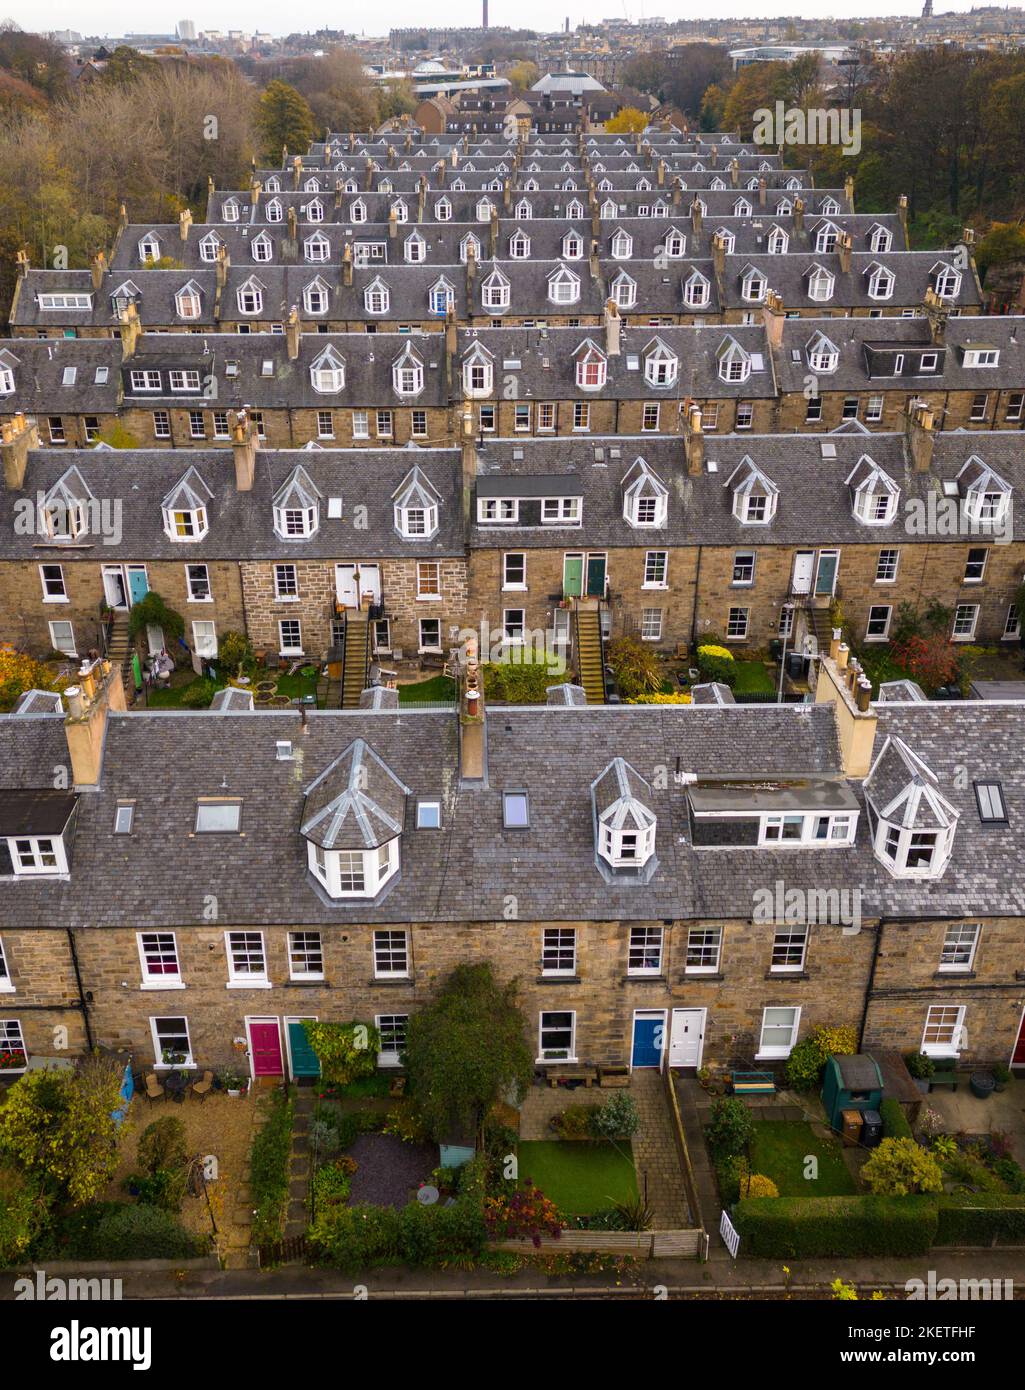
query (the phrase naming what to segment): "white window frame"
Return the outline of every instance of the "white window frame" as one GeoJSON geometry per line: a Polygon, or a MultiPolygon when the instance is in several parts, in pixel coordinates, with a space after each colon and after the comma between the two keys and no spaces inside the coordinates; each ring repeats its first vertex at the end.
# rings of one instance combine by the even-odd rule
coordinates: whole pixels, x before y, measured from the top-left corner
{"type": "Polygon", "coordinates": [[[301,928],[293,930],[288,930],[286,944],[290,980],[299,981],[321,981],[325,979],[324,960],[324,940],[322,931],[301,928]],[[319,944],[317,948],[321,965],[320,971],[296,969],[296,960],[301,956],[306,959],[306,949],[304,945],[298,952],[295,948],[295,937],[316,937],[319,944]]]}
{"type": "Polygon", "coordinates": [[[576,1028],[577,1016],[575,1010],[552,1009],[538,1011],[538,1063],[572,1063],[576,1061],[576,1028]],[[546,1032],[563,1032],[568,1026],[562,1022],[558,1025],[546,1024],[545,1020],[557,1017],[568,1017],[569,1043],[567,1048],[550,1048],[546,1051],[544,1041],[546,1032]]]}
{"type": "Polygon", "coordinates": [[[759,1033],[759,1041],[755,1060],[783,1060],[789,1056],[798,1039],[802,1006],[787,1006],[767,1006],[763,1008],[759,1033]],[[787,1012],[793,1015],[790,1027],[790,1041],[786,1044],[779,1043],[765,1044],[766,1028],[780,1029],[784,1026],[781,1022],[770,1024],[767,1017],[770,1012],[777,1013],[787,1012]]]}
{"type": "Polygon", "coordinates": [[[973,971],[975,958],[981,933],[981,923],[952,923],[947,926],[937,968],[939,973],[950,974],[969,974],[973,971]],[[967,955],[964,954],[967,946],[967,955]]]}
{"type": "Polygon", "coordinates": [[[411,974],[410,963],[410,934],[407,928],[383,928],[374,930],[371,943],[373,963],[373,974],[375,979],[409,979],[411,974]],[[401,936],[401,944],[396,940],[379,940],[379,938],[397,938],[401,936]],[[394,964],[401,959],[401,964],[394,964]]]}
{"type": "Polygon", "coordinates": [[[960,1056],[960,1046],[966,1007],[948,1004],[932,1004],[927,1009],[920,1048],[923,1055],[933,1057],[956,1058],[960,1056]],[[941,1028],[944,1034],[949,1033],[949,1041],[938,1040],[927,1041],[930,1031],[939,1031],[941,1028]],[[934,1023],[933,1019],[934,1015],[954,1015],[951,1020],[937,1018],[934,1023]]]}
{"type": "Polygon", "coordinates": [[[141,981],[140,990],[176,990],[185,988],[182,977],[180,956],[174,931],[161,930],[155,931],[137,932],[136,937],[140,963],[141,981]],[[173,970],[151,971],[146,944],[147,938],[155,939],[149,954],[153,957],[161,956],[169,963],[173,960],[173,970]]]}

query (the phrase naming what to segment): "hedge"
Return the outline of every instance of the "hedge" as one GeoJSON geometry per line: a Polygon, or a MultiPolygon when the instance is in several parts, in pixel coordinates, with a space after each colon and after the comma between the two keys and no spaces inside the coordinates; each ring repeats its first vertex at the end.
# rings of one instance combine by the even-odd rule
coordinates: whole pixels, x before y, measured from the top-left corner
{"type": "Polygon", "coordinates": [[[283,1231],[289,1193],[293,1116],[293,1101],[286,1099],[283,1091],[275,1090],[262,1102],[268,1117],[254,1138],[250,1155],[250,1184],[254,1210],[251,1237],[258,1245],[279,1240],[283,1231]]]}
{"type": "Polygon", "coordinates": [[[122,1261],[129,1260],[188,1258],[207,1253],[207,1242],[191,1235],[172,1213],[148,1204],[96,1202],[84,1205],[60,1216],[33,1251],[34,1262],[51,1259],[122,1261]]]}
{"type": "Polygon", "coordinates": [[[935,1243],[945,1245],[988,1246],[994,1243],[1011,1244],[1025,1244],[1025,1196],[1018,1194],[992,1193],[943,1194],[938,1200],[938,1228],[935,1243]]]}
{"type": "Polygon", "coordinates": [[[779,1259],[836,1257],[903,1256],[924,1254],[934,1242],[938,1223],[936,1199],[929,1196],[891,1197],[862,1196],[818,1198],[749,1198],[740,1200],[733,1209],[732,1220],[741,1237],[743,1254],[753,1257],[779,1259]]]}
{"type": "Polygon", "coordinates": [[[882,1123],[882,1133],[884,1138],[913,1138],[913,1131],[905,1115],[900,1102],[893,1098],[883,1099],[880,1108],[880,1112],[882,1123]]]}

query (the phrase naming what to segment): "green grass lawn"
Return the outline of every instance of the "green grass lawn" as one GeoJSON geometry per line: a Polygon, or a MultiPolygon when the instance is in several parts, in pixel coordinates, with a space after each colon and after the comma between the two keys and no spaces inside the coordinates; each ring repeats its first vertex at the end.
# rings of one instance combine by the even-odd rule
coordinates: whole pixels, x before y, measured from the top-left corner
{"type": "Polygon", "coordinates": [[[399,703],[430,702],[451,702],[455,700],[456,691],[454,681],[447,676],[438,675],[424,681],[398,686],[399,703]]]}
{"type": "Polygon", "coordinates": [[[751,1171],[772,1178],[783,1197],[817,1197],[856,1194],[857,1187],[844,1161],[839,1140],[818,1138],[808,1122],[756,1121],[751,1148],[751,1171]],[[818,1177],[814,1179],[805,1178],[806,1158],[814,1154],[818,1160],[818,1177]]]}
{"type": "Polygon", "coordinates": [[[738,660],[735,662],[736,680],[734,687],[735,695],[750,694],[774,694],[775,688],[772,677],[762,662],[738,660]]]}
{"type": "MultiPolygon", "coordinates": [[[[275,680],[277,684],[276,694],[293,700],[303,695],[316,693],[319,667],[314,667],[314,676],[304,676],[300,670],[293,675],[282,672],[258,670],[247,689],[252,691],[258,682],[264,680],[275,680]]],[[[165,689],[151,688],[148,697],[148,708],[180,708],[185,692],[202,678],[194,676],[192,679],[165,689]]],[[[216,689],[223,689],[228,683],[227,679],[220,676],[214,684],[216,689]]]]}
{"type": "Polygon", "coordinates": [[[525,1141],[518,1144],[519,1179],[522,1184],[528,1178],[566,1215],[585,1215],[637,1197],[638,1191],[630,1141],[525,1141]]]}

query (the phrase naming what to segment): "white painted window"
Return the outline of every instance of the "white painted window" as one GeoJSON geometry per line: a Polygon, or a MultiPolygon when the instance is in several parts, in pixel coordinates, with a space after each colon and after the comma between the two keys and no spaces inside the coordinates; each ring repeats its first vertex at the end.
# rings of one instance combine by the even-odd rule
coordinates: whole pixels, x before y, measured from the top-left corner
{"type": "Polygon", "coordinates": [[[631,975],[659,975],[662,970],[663,938],[663,928],[658,926],[631,927],[629,935],[627,972],[631,975]]]}
{"type": "Polygon", "coordinates": [[[957,1058],[960,1053],[962,1032],[966,1010],[965,1006],[947,1005],[933,1005],[928,1008],[922,1037],[921,1052],[928,1056],[957,1058]]]}
{"type": "Polygon", "coordinates": [[[939,971],[945,973],[968,973],[972,970],[981,928],[979,924],[952,924],[947,927],[940,957],[939,971]]]}
{"type": "Polygon", "coordinates": [[[575,1061],[575,1041],[576,1013],[572,1011],[542,1011],[539,1015],[539,1049],[538,1060],[542,1062],[575,1061]]]}
{"type": "Polygon", "coordinates": [[[138,932],[137,939],[143,988],[183,988],[175,932],[138,932]]]}
{"type": "Polygon", "coordinates": [[[542,945],[541,971],[543,975],[574,975],[576,971],[576,930],[572,928],[545,928],[543,932],[542,945]]]}
{"type": "Polygon", "coordinates": [[[324,979],[324,967],[322,937],[319,931],[300,930],[288,932],[289,977],[293,980],[303,980],[308,981],[324,979]]]}
{"type": "Polygon", "coordinates": [[[786,1007],[770,1006],[763,1010],[760,1038],[757,1056],[760,1059],[787,1058],[797,1040],[801,1011],[800,1007],[786,1007]]]}
{"type": "Polygon", "coordinates": [[[378,978],[408,977],[410,973],[410,959],[408,933],[403,929],[374,930],[373,941],[374,975],[378,978]]]}
{"type": "Polygon", "coordinates": [[[158,1069],[171,1069],[176,1067],[193,1065],[193,1059],[187,1018],[180,1016],[151,1017],[150,1021],[154,1052],[155,1064],[158,1069]]]}

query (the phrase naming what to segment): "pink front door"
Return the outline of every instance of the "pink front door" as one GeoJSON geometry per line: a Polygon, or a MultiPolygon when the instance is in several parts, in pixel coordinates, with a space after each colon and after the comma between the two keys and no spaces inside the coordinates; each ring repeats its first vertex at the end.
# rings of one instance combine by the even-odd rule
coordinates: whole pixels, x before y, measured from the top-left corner
{"type": "Polygon", "coordinates": [[[254,1076],[274,1076],[283,1074],[282,1053],[279,1024],[275,1021],[253,1022],[249,1025],[254,1076]]]}

